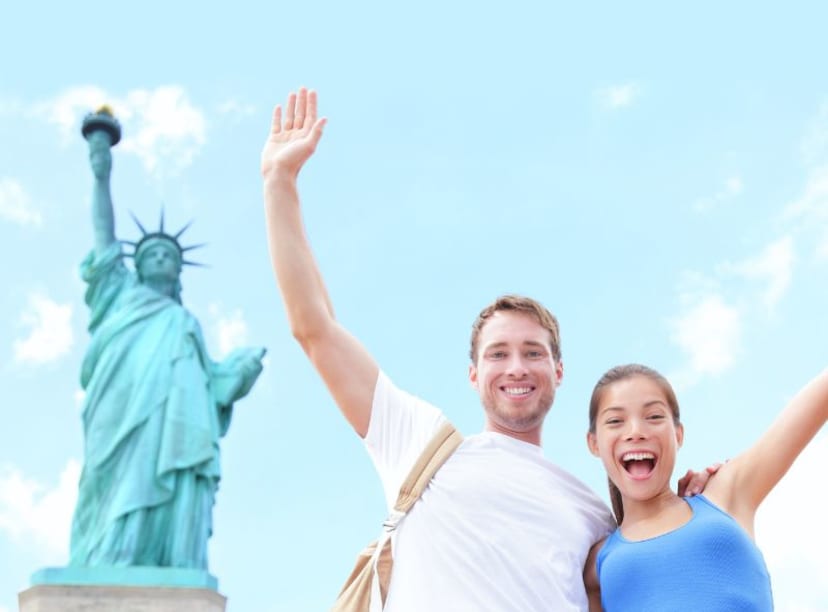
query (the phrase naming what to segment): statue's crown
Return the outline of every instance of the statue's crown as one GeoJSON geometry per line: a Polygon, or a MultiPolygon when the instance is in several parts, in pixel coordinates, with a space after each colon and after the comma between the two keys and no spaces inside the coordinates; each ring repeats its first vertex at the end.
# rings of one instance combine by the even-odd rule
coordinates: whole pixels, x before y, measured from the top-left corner
{"type": "Polygon", "coordinates": [[[164,212],[162,208],[160,216],[159,229],[149,233],[134,214],[129,212],[142,234],[141,238],[137,242],[125,241],[121,241],[133,247],[133,252],[125,254],[129,257],[139,258],[142,250],[151,242],[159,240],[163,240],[169,242],[175,249],[178,254],[182,265],[203,266],[204,264],[187,260],[185,259],[184,254],[188,251],[204,246],[204,243],[186,246],[182,246],[178,240],[185,231],[192,225],[192,220],[174,234],[169,234],[165,232],[164,223],[164,212]]]}

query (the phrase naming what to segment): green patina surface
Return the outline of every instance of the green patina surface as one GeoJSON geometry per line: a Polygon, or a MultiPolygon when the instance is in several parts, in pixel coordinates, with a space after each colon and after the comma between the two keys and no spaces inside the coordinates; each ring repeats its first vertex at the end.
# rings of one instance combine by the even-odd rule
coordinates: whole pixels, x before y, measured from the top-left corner
{"type": "Polygon", "coordinates": [[[86,117],[82,131],[89,144],[90,164],[94,177],[91,211],[96,244],[81,266],[81,274],[87,285],[85,300],[90,310],[89,330],[91,338],[82,366],[81,383],[86,395],[83,408],[84,462],[72,527],[69,568],[39,571],[40,580],[77,580],[124,584],[123,580],[185,582],[180,586],[206,586],[207,543],[212,531],[212,511],[221,474],[219,442],[230,426],[233,404],[249,392],[261,371],[262,348],[241,348],[216,363],[209,357],[198,322],[181,303],[180,273],[185,261],[178,234],[166,234],[162,219],[159,230],[148,232],[139,224],[143,237],[126,253],[115,235],[114,212],[110,193],[111,147],[120,140],[120,126],[110,112],[100,112],[86,117]],[[123,259],[131,255],[135,257],[135,269],[128,268],[123,259]],[[171,568],[162,572],[152,572],[152,568],[171,568]]]}

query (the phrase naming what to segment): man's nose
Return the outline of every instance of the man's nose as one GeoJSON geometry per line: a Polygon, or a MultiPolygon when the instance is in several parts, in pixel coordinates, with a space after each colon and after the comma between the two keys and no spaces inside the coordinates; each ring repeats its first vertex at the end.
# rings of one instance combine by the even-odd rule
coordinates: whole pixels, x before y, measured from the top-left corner
{"type": "Polygon", "coordinates": [[[510,357],[508,364],[508,374],[514,377],[522,377],[526,375],[528,369],[522,356],[517,354],[510,357]]]}

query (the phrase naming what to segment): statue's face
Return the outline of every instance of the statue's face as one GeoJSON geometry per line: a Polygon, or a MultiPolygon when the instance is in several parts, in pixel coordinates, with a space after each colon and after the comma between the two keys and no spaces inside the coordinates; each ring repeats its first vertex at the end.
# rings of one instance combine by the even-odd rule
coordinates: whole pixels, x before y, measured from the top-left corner
{"type": "Polygon", "coordinates": [[[140,256],[136,262],[140,278],[144,281],[153,279],[164,280],[177,280],[181,270],[181,263],[179,255],[175,247],[166,240],[153,240],[142,248],[140,256]]]}

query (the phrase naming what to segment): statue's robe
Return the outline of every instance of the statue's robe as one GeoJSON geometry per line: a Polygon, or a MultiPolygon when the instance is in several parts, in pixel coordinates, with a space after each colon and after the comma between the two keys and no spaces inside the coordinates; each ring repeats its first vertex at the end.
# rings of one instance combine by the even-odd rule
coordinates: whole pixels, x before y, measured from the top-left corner
{"type": "Polygon", "coordinates": [[[220,476],[219,441],[229,426],[233,399],[218,365],[209,360],[198,321],[178,302],[141,284],[134,273],[124,266],[120,244],[114,243],[103,254],[90,253],[80,268],[88,287],[85,298],[91,312],[91,340],[82,366],[81,383],[86,392],[82,416],[85,438],[84,463],[72,528],[70,565],[135,565],[207,568],[207,541],[211,533],[212,507],[220,476]]]}

